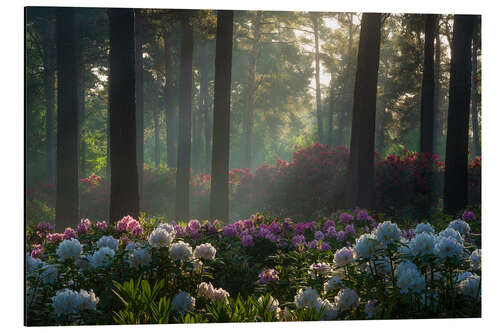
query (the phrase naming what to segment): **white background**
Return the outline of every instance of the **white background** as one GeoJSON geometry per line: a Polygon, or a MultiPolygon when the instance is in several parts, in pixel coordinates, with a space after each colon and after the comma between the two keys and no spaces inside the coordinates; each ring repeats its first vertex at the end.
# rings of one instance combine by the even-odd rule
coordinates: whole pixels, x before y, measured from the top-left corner
{"type": "Polygon", "coordinates": [[[500,214],[496,211],[499,206],[498,201],[500,154],[498,148],[500,133],[498,129],[500,114],[498,99],[499,93],[499,71],[500,55],[498,51],[500,15],[495,1],[420,0],[416,1],[369,1],[351,0],[347,1],[293,0],[282,1],[256,0],[239,2],[219,0],[196,1],[192,0],[154,1],[150,0],[88,1],[21,1],[10,0],[2,2],[1,13],[1,80],[0,137],[2,158],[0,162],[1,173],[0,200],[1,249],[0,318],[0,325],[7,332],[24,330],[49,332],[55,328],[23,328],[23,254],[24,146],[23,72],[24,44],[24,6],[67,6],[163,8],[299,10],[406,13],[482,14],[482,33],[483,93],[482,97],[483,205],[482,219],[483,225],[483,319],[361,321],[289,323],[175,325],[112,326],[61,328],[56,329],[82,332],[90,329],[102,332],[162,331],[191,332],[198,331],[215,332],[271,330],[290,331],[316,331],[320,330],[354,332],[402,331],[407,332],[437,331],[470,332],[481,332],[498,331],[500,313],[498,309],[499,295],[499,236],[500,214]]]}

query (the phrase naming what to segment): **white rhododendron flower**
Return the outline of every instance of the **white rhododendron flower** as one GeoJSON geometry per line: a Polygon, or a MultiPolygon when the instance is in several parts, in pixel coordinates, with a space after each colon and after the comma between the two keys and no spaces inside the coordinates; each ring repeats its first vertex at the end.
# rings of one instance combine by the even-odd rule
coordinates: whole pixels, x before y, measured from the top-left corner
{"type": "Polygon", "coordinates": [[[343,311],[355,308],[359,303],[359,297],[357,293],[353,290],[348,288],[347,288],[340,290],[336,297],[335,298],[335,302],[339,311],[343,311]]]}
{"type": "Polygon", "coordinates": [[[365,306],[365,307],[364,311],[368,318],[370,319],[375,318],[377,313],[380,309],[381,308],[380,304],[378,304],[377,300],[370,300],[365,306]]]}
{"type": "Polygon", "coordinates": [[[455,239],[457,242],[462,243],[463,243],[463,238],[460,233],[454,229],[450,227],[448,227],[440,232],[438,235],[438,236],[442,237],[446,237],[455,239]]]}
{"type": "Polygon", "coordinates": [[[188,293],[184,291],[182,291],[177,294],[174,297],[171,302],[174,311],[178,312],[182,314],[187,313],[185,312],[193,311],[195,307],[195,298],[193,297],[188,293]]]}
{"type": "Polygon", "coordinates": [[[117,250],[119,245],[119,241],[111,236],[102,236],[97,243],[98,248],[107,247],[115,251],[117,250]]]}
{"type": "Polygon", "coordinates": [[[397,276],[397,285],[401,290],[403,294],[410,292],[418,293],[424,290],[425,286],[425,278],[420,272],[417,268],[408,267],[404,270],[399,270],[397,276]]]}
{"type": "Polygon", "coordinates": [[[480,278],[477,274],[473,274],[463,279],[458,283],[458,288],[460,293],[478,300],[479,301],[481,297],[480,282],[480,278]]]}
{"type": "Polygon", "coordinates": [[[71,239],[67,239],[61,242],[58,246],[56,253],[61,260],[64,260],[71,259],[75,260],[79,258],[82,251],[82,246],[78,240],[79,239],[73,238],[71,239]]]}
{"type": "Polygon", "coordinates": [[[306,287],[299,290],[297,294],[294,298],[294,302],[296,306],[298,309],[307,308],[314,308],[320,300],[318,292],[314,289],[310,287],[306,287]]]}
{"type": "Polygon", "coordinates": [[[420,223],[416,226],[415,231],[415,233],[418,234],[425,232],[430,234],[434,234],[434,228],[431,224],[427,223],[420,223]]]}
{"type": "Polygon", "coordinates": [[[309,268],[309,272],[310,276],[314,279],[321,276],[325,277],[330,275],[332,268],[328,263],[320,262],[322,263],[318,263],[312,264],[309,268]]]}
{"type": "MultiPolygon", "coordinates": [[[[273,297],[271,295],[266,305],[266,310],[270,312],[279,311],[279,301],[273,297]]],[[[264,296],[260,296],[257,301],[257,302],[260,306],[264,306],[264,296]]]]}
{"type": "Polygon", "coordinates": [[[343,248],[336,251],[334,257],[335,264],[338,266],[344,266],[353,262],[353,251],[351,248],[343,247],[343,248]]]}
{"type": "Polygon", "coordinates": [[[339,275],[334,275],[334,276],[324,283],[324,290],[325,292],[329,292],[337,289],[342,287],[343,286],[342,277],[339,275]]]}
{"type": "Polygon", "coordinates": [[[425,232],[423,232],[416,235],[409,243],[409,247],[411,252],[413,256],[424,255],[429,255],[434,254],[436,237],[432,234],[425,232]]]}
{"type": "Polygon", "coordinates": [[[407,260],[403,260],[405,261],[400,262],[398,266],[396,267],[395,271],[395,275],[397,276],[408,269],[418,269],[416,265],[412,262],[407,260]]]}
{"type": "Polygon", "coordinates": [[[31,255],[27,253],[26,256],[26,272],[29,274],[37,271],[43,266],[43,262],[39,258],[35,258],[31,257],[31,255]]]}
{"type": "Polygon", "coordinates": [[[162,228],[157,228],[153,230],[148,239],[149,244],[153,247],[157,248],[166,247],[170,246],[174,238],[173,234],[162,228]]]}
{"type": "Polygon", "coordinates": [[[376,251],[379,245],[377,241],[376,236],[373,234],[362,234],[356,241],[354,248],[355,253],[357,258],[369,258],[375,255],[375,251],[376,251]]]}
{"type": "Polygon", "coordinates": [[[227,291],[221,288],[215,289],[211,283],[202,282],[198,287],[198,291],[197,292],[198,296],[202,296],[215,301],[218,300],[223,300],[227,302],[230,295],[227,291]]]}
{"type": "Polygon", "coordinates": [[[141,248],[142,246],[142,244],[135,242],[130,242],[130,244],[129,242],[125,248],[126,251],[131,252],[138,248],[141,248]]]}
{"type": "Polygon", "coordinates": [[[143,248],[135,248],[128,256],[128,260],[131,267],[138,268],[142,268],[149,267],[150,264],[152,260],[152,257],[148,250],[143,248]]]}
{"type": "Polygon", "coordinates": [[[163,223],[157,226],[159,227],[156,228],[160,228],[166,230],[166,231],[174,236],[175,236],[175,229],[173,225],[168,223],[163,223]]]}
{"type": "Polygon", "coordinates": [[[40,277],[42,284],[52,284],[57,280],[59,273],[57,267],[54,265],[46,264],[44,263],[42,267],[40,269],[40,277]]]}
{"type": "Polygon", "coordinates": [[[96,310],[96,305],[99,301],[99,298],[97,298],[91,289],[90,292],[82,290],[81,289],[79,293],[75,291],[68,289],[64,289],[56,292],[56,296],[52,297],[54,311],[56,315],[68,314],[72,314],[77,313],[83,310],[96,310]]]}
{"type": "Polygon", "coordinates": [[[209,243],[206,243],[199,245],[195,248],[194,253],[194,257],[198,259],[214,260],[216,255],[216,249],[209,243]]]}
{"type": "Polygon", "coordinates": [[[322,300],[320,298],[316,304],[316,311],[320,313],[322,312],[321,316],[321,320],[332,320],[336,319],[338,312],[336,305],[331,303],[329,300],[326,299],[322,300]]]}
{"type": "Polygon", "coordinates": [[[452,228],[457,231],[463,236],[467,235],[470,231],[470,227],[468,223],[460,219],[456,219],[458,220],[451,221],[449,224],[448,228],[452,228]]]}
{"type": "Polygon", "coordinates": [[[115,251],[107,247],[102,247],[95,252],[90,259],[91,267],[95,268],[103,266],[110,264],[115,254],[115,251]]]}
{"type": "Polygon", "coordinates": [[[386,221],[378,225],[375,231],[375,236],[378,242],[384,245],[390,244],[394,242],[400,241],[401,237],[401,232],[398,226],[390,221],[386,221]]]}
{"type": "Polygon", "coordinates": [[[473,269],[480,269],[481,267],[481,249],[475,249],[471,254],[469,258],[471,265],[473,269]]]}
{"type": "Polygon", "coordinates": [[[456,256],[461,256],[463,252],[463,244],[457,241],[455,238],[439,236],[436,241],[435,249],[438,256],[442,259],[448,258],[456,256]]]}
{"type": "Polygon", "coordinates": [[[193,257],[193,252],[191,247],[189,244],[182,241],[180,241],[170,245],[169,252],[169,256],[172,260],[177,261],[188,261],[192,259],[193,257]]]}

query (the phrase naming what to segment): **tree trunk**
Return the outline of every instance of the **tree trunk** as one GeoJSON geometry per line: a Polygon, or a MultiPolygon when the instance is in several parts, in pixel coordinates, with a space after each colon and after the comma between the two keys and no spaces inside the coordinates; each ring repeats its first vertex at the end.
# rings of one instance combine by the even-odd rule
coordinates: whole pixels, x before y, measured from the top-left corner
{"type": "Polygon", "coordinates": [[[136,63],[135,68],[135,75],[136,79],[135,83],[136,113],[136,133],[137,157],[138,175],[139,193],[142,194],[142,184],[144,160],[144,100],[143,59],[142,55],[143,33],[143,24],[140,9],[134,9],[135,17],[135,59],[136,63]]]}
{"type": "Polygon", "coordinates": [[[440,78],[441,48],[440,32],[439,23],[440,15],[437,15],[436,25],[435,26],[436,30],[435,35],[436,40],[435,47],[434,75],[434,139],[434,147],[433,151],[438,154],[440,150],[438,144],[439,140],[438,139],[442,134],[442,114],[439,107],[440,105],[440,78]]]}
{"type": "Polygon", "coordinates": [[[139,211],[139,197],[136,130],[135,81],[134,9],[108,9],[110,25],[110,150],[111,172],[110,221],[112,224],[128,214],[138,219],[139,211]]]}
{"type": "Polygon", "coordinates": [[[166,80],[164,93],[165,99],[165,111],[166,127],[167,135],[166,133],[167,163],[168,168],[175,168],[177,163],[176,164],[177,155],[175,143],[175,112],[174,96],[175,96],[173,63],[174,59],[172,49],[173,51],[173,31],[166,31],[165,29],[164,34],[165,69],[166,80]]]}
{"type": "Polygon", "coordinates": [[[191,107],[192,85],[192,67],[193,45],[193,32],[189,20],[188,12],[184,12],[182,19],[181,55],[180,76],[180,97],[178,149],[178,164],[176,178],[176,208],[175,213],[177,221],[186,221],[189,217],[189,190],[190,170],[191,148],[191,107]]]}
{"type": "Polygon", "coordinates": [[[471,91],[471,113],[472,119],[473,141],[473,156],[480,156],[481,154],[480,136],[479,123],[478,100],[479,100],[478,87],[479,76],[478,75],[478,61],[477,63],[478,56],[479,32],[479,25],[476,21],[474,27],[475,28],[474,35],[472,41],[472,57],[471,61],[472,68],[471,91]]]}
{"type": "Polygon", "coordinates": [[[78,80],[78,68],[76,60],[77,44],[75,26],[74,8],[56,8],[56,40],[57,46],[56,57],[58,76],[57,88],[58,92],[57,137],[57,160],[56,165],[57,171],[56,194],[56,230],[60,232],[64,231],[66,227],[76,226],[79,218],[79,186],[78,167],[79,161],[78,157],[79,135],[78,80]]]}
{"type": "MultiPolygon", "coordinates": [[[[84,127],[86,117],[85,98],[85,90],[83,76],[84,78],[84,70],[82,67],[80,74],[81,78],[79,84],[79,97],[80,119],[80,131],[81,129],[80,136],[80,177],[87,177],[86,164],[86,145],[84,127]]],[[[80,57],[81,60],[81,54],[80,57]]]]}
{"type": "Polygon", "coordinates": [[[454,214],[465,207],[468,201],[467,185],[468,147],[468,137],[471,89],[471,44],[473,29],[474,16],[470,15],[455,15],[451,48],[450,82],[446,152],[444,190],[444,212],[448,214],[454,214]]]}
{"type": "Polygon", "coordinates": [[[316,99],[316,114],[318,130],[318,138],[320,143],[324,143],[323,124],[322,115],[321,100],[320,71],[320,64],[319,41],[319,28],[320,22],[319,24],[320,17],[319,19],[319,14],[315,13],[313,15],[313,26],[315,45],[315,77],[316,99]]]}
{"type": "Polygon", "coordinates": [[[425,153],[433,154],[434,142],[434,58],[435,27],[438,15],[428,14],[425,17],[425,36],[424,59],[424,64],[422,84],[421,101],[420,126],[420,152],[425,153]]]}
{"type": "Polygon", "coordinates": [[[353,18],[351,13],[350,15],[348,48],[347,52],[348,56],[347,64],[344,77],[344,84],[342,96],[342,102],[341,106],[339,110],[339,119],[338,124],[337,135],[335,141],[335,145],[340,146],[347,146],[348,141],[346,137],[346,133],[348,132],[348,121],[350,114],[349,110],[353,109],[352,108],[353,94],[354,58],[355,56],[353,46],[353,18]]]}
{"type": "Polygon", "coordinates": [[[346,205],[350,208],[359,207],[373,209],[374,185],[374,152],[377,81],[379,63],[380,45],[381,14],[371,13],[365,13],[362,17],[358,56],[353,104],[353,112],[350,147],[349,174],[347,189],[346,205]]]}
{"type": "Polygon", "coordinates": [[[153,93],[152,102],[153,112],[154,134],[154,152],[155,168],[158,170],[160,167],[160,151],[161,153],[160,146],[160,125],[159,118],[160,114],[159,107],[159,85],[157,81],[153,77],[152,89],[153,87],[153,93]]]}
{"type": "Polygon", "coordinates": [[[56,170],[56,151],[55,122],[55,69],[56,71],[55,54],[56,50],[55,43],[55,25],[51,22],[45,32],[44,39],[43,37],[44,69],[43,73],[46,115],[46,143],[45,147],[46,151],[46,182],[50,184],[55,184],[56,170]]]}
{"type": "Polygon", "coordinates": [[[211,142],[212,136],[210,122],[210,117],[208,103],[208,83],[209,79],[208,66],[208,42],[206,41],[201,44],[200,63],[200,102],[201,114],[203,118],[203,129],[205,137],[204,140],[204,147],[205,159],[204,164],[205,164],[203,169],[206,173],[210,173],[211,153],[211,142]]]}
{"type": "Polygon", "coordinates": [[[261,46],[260,43],[261,29],[261,21],[263,13],[262,11],[258,11],[252,25],[253,31],[253,38],[252,47],[250,53],[250,57],[248,81],[248,90],[247,109],[244,118],[243,131],[244,141],[244,163],[243,167],[248,168],[252,168],[253,150],[253,130],[254,116],[253,112],[255,102],[256,88],[255,84],[256,68],[261,46]]]}
{"type": "Polygon", "coordinates": [[[219,10],[217,16],[216,54],[215,63],[214,113],[213,149],[212,164],[211,190],[210,195],[210,219],[219,219],[229,224],[229,158],[230,136],[230,109],[231,87],[232,49],[233,21],[233,11],[225,11],[219,10]]]}
{"type": "MultiPolygon", "coordinates": [[[[201,164],[201,127],[202,129],[201,122],[201,106],[199,103],[197,108],[195,107],[193,111],[192,118],[193,123],[192,130],[193,141],[192,144],[192,169],[194,176],[200,172],[201,164]]],[[[193,94],[194,96],[194,91],[193,94]]]]}
{"type": "Polygon", "coordinates": [[[334,108],[335,99],[334,94],[334,74],[332,71],[331,75],[330,86],[329,99],[329,103],[328,124],[328,138],[327,140],[329,145],[333,146],[333,128],[334,108]]]}

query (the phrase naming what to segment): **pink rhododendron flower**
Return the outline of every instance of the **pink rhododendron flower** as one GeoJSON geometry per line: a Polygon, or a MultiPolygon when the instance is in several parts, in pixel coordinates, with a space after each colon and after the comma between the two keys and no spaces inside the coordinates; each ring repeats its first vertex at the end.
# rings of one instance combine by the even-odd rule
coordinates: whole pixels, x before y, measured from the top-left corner
{"type": "Polygon", "coordinates": [[[472,221],[476,219],[475,215],[473,211],[464,211],[462,215],[462,220],[467,221],[472,221]]]}
{"type": "Polygon", "coordinates": [[[75,230],[72,230],[74,229],[68,227],[68,228],[65,229],[64,234],[64,239],[67,239],[76,238],[76,234],[75,230]]]}
{"type": "Polygon", "coordinates": [[[106,231],[107,225],[106,221],[99,222],[99,220],[96,224],[96,227],[99,229],[104,231],[105,229],[106,231]]]}
{"type": "Polygon", "coordinates": [[[42,253],[42,246],[43,245],[37,244],[35,245],[34,245],[31,253],[31,257],[36,258],[40,258],[42,253]]]}
{"type": "Polygon", "coordinates": [[[262,284],[265,284],[279,280],[278,271],[274,269],[270,268],[268,269],[266,269],[259,274],[259,278],[258,282],[262,284]]]}

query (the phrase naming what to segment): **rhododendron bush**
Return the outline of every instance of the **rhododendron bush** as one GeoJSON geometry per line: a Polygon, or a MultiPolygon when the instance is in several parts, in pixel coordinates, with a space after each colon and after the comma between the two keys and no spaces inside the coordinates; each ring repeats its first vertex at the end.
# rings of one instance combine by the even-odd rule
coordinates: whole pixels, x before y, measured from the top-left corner
{"type": "MultiPolygon", "coordinates": [[[[249,215],[256,211],[266,212],[284,217],[305,218],[314,218],[326,215],[344,206],[347,183],[347,172],[349,153],[344,147],[333,148],[318,143],[309,147],[297,149],[290,162],[278,160],[275,165],[262,164],[252,172],[248,169],[232,169],[229,175],[231,215],[235,218],[249,215]]],[[[391,155],[385,158],[377,157],[375,164],[375,206],[378,212],[414,218],[427,218],[431,210],[438,207],[442,195],[444,164],[435,156],[405,151],[400,155],[391,155]]],[[[141,210],[150,215],[173,217],[175,193],[175,169],[164,168],[159,170],[145,168],[141,193],[141,210]]],[[[95,175],[80,180],[80,215],[95,219],[107,219],[109,208],[109,184],[106,179],[95,175]]],[[[51,211],[55,205],[55,189],[47,184],[40,183],[29,188],[27,193],[28,213],[28,222],[35,223],[41,220],[52,221],[54,215],[51,211]]],[[[210,185],[210,175],[201,173],[190,177],[191,216],[201,218],[208,216],[208,209],[210,185]]],[[[481,157],[469,163],[469,204],[480,204],[481,157]]]]}
{"type": "Polygon", "coordinates": [[[138,220],[128,216],[114,223],[84,219],[74,228],[67,228],[64,233],[55,233],[50,223],[39,223],[36,227],[26,229],[26,308],[28,325],[46,325],[222,322],[405,318],[475,317],[481,316],[481,258],[480,223],[478,212],[466,211],[457,218],[442,217],[447,221],[414,222],[402,224],[378,219],[379,214],[370,214],[366,210],[356,209],[352,211],[341,211],[314,221],[303,221],[257,214],[249,218],[224,225],[218,221],[191,220],[187,223],[142,217],[138,220]]]}

